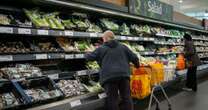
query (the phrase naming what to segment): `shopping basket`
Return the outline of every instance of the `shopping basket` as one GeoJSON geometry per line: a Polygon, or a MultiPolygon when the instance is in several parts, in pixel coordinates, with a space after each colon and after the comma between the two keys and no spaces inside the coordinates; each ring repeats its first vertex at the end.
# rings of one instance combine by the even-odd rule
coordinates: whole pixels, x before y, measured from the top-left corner
{"type": "MultiPolygon", "coordinates": [[[[162,82],[161,77],[162,79],[161,75],[157,75],[159,74],[158,72],[163,72],[164,75],[164,66],[163,69],[160,65],[160,67],[155,67],[155,65],[150,67],[152,67],[152,74],[151,72],[152,76],[151,74],[152,77],[151,77],[153,80],[152,89],[149,102],[148,110],[151,110],[151,108],[153,100],[157,101],[156,102],[156,110],[160,110],[160,106],[159,108],[160,102],[159,100],[154,93],[159,89],[161,90],[161,91],[168,103],[169,110],[173,109],[171,107],[171,103],[168,96],[167,95],[162,85],[161,84],[162,82]]],[[[161,74],[163,73],[159,73],[161,74]]],[[[163,77],[164,79],[164,76],[163,77]]]]}

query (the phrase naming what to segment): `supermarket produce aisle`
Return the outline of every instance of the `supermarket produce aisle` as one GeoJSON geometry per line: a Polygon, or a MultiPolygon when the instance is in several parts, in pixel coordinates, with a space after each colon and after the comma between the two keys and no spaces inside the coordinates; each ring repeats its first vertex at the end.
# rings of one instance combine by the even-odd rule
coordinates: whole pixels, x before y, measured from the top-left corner
{"type": "MultiPolygon", "coordinates": [[[[207,110],[208,104],[208,81],[205,81],[199,84],[199,88],[197,93],[191,92],[181,92],[176,95],[172,96],[170,99],[172,103],[172,110],[207,110]]],[[[167,103],[168,102],[163,101],[160,107],[161,110],[168,110],[167,103]]],[[[154,106],[152,109],[153,110],[155,110],[154,106]]],[[[138,109],[136,108],[136,110],[140,110],[138,109]]]]}

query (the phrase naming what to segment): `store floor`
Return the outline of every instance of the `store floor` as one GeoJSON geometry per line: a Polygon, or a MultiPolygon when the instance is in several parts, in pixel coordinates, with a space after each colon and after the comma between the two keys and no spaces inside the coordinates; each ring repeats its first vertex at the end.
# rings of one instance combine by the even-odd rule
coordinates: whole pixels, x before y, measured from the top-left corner
{"type": "MultiPolygon", "coordinates": [[[[197,93],[191,92],[185,92],[183,91],[179,92],[173,91],[175,92],[173,96],[170,97],[170,99],[172,103],[172,110],[208,110],[208,80],[201,82],[198,86],[198,91],[197,93]]],[[[168,110],[167,103],[166,101],[162,101],[160,108],[160,110],[168,110]]],[[[146,108],[145,106],[141,107],[140,105],[136,105],[135,110],[147,110],[147,104],[145,103],[146,108]]],[[[154,105],[151,110],[155,110],[155,109],[154,105]]],[[[146,100],[145,102],[147,102],[146,100]]]]}

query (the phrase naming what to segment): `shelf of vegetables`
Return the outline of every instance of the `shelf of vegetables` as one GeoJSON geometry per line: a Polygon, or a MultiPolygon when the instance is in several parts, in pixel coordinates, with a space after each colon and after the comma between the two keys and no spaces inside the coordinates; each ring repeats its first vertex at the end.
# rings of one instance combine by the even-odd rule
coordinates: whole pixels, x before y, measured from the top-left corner
{"type": "MultiPolygon", "coordinates": [[[[198,45],[196,49],[199,53],[200,58],[208,57],[207,50],[207,42],[206,31],[201,30],[172,23],[168,23],[154,20],[141,18],[136,16],[124,13],[105,10],[87,6],[90,10],[102,12],[124,17],[126,19],[116,19],[110,16],[106,17],[106,16],[93,17],[92,13],[77,12],[77,10],[72,10],[68,12],[63,12],[57,9],[56,11],[45,11],[47,10],[37,8],[33,9],[22,7],[19,12],[0,11],[0,40],[0,79],[7,79],[7,83],[20,92],[21,94],[17,96],[5,90],[5,92],[0,94],[0,108],[7,109],[5,105],[9,105],[9,108],[22,107],[29,108],[29,110],[43,109],[47,110],[54,109],[87,109],[92,110],[90,107],[94,109],[94,105],[99,105],[96,107],[103,107],[106,95],[103,89],[98,82],[99,78],[99,65],[95,62],[87,62],[84,55],[88,52],[91,52],[97,48],[102,44],[101,38],[102,34],[105,30],[112,30],[115,34],[116,39],[118,40],[138,55],[141,65],[151,65],[160,62],[164,67],[164,77],[162,80],[164,86],[168,86],[173,81],[177,79],[177,75],[184,75],[186,71],[181,69],[183,71],[176,71],[177,65],[181,61],[177,56],[183,52],[183,41],[182,37],[186,31],[194,35],[195,44],[198,45]],[[161,26],[142,23],[131,21],[133,19],[162,24],[161,26]],[[164,25],[175,26],[179,28],[179,30],[164,26],[164,25]]],[[[53,0],[44,0],[38,2],[63,4],[66,3],[65,5],[73,5],[77,8],[77,3],[67,3],[63,1],[53,0]]],[[[198,70],[208,69],[208,65],[201,65],[198,70]]]]}

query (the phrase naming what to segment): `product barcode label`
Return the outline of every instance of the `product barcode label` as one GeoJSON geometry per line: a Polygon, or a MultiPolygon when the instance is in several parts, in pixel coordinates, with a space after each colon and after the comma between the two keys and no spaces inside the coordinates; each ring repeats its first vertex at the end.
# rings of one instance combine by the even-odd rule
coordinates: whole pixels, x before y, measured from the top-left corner
{"type": "Polygon", "coordinates": [[[107,94],[105,93],[100,93],[102,94],[98,94],[99,99],[106,98],[107,96],[107,94]]]}
{"type": "Polygon", "coordinates": [[[154,38],[149,38],[149,40],[154,41],[154,38]]]}
{"type": "Polygon", "coordinates": [[[75,107],[81,105],[81,101],[80,100],[76,100],[71,102],[70,103],[71,107],[75,107]]]}
{"type": "Polygon", "coordinates": [[[12,34],[13,32],[13,28],[5,27],[0,27],[0,33],[5,33],[12,34]]]}
{"type": "Polygon", "coordinates": [[[39,35],[49,35],[49,31],[47,30],[38,30],[37,33],[39,35]]]}
{"type": "Polygon", "coordinates": [[[64,31],[65,36],[73,36],[75,34],[71,31],[64,31]]]}
{"type": "Polygon", "coordinates": [[[99,36],[95,33],[90,33],[90,37],[96,37],[99,36]]]}
{"type": "Polygon", "coordinates": [[[31,29],[22,28],[18,28],[18,33],[21,34],[31,34],[31,29]]]}
{"type": "Polygon", "coordinates": [[[84,58],[84,54],[75,54],[75,58],[84,58]]]}
{"type": "Polygon", "coordinates": [[[13,61],[13,56],[11,55],[1,55],[0,57],[0,61],[13,61]]]}
{"type": "Polygon", "coordinates": [[[58,79],[59,77],[59,75],[57,74],[52,74],[48,75],[49,78],[54,79],[58,79]]]}
{"type": "Polygon", "coordinates": [[[47,59],[47,54],[36,54],[35,57],[36,55],[36,59],[47,59]]]}
{"type": "Polygon", "coordinates": [[[78,76],[87,75],[87,71],[85,70],[81,70],[83,71],[77,71],[77,74],[78,76]]]}
{"type": "Polygon", "coordinates": [[[73,59],[74,57],[74,55],[72,54],[67,54],[66,56],[65,54],[65,59],[73,59]]]}

